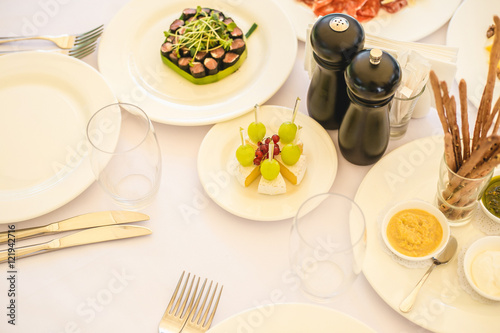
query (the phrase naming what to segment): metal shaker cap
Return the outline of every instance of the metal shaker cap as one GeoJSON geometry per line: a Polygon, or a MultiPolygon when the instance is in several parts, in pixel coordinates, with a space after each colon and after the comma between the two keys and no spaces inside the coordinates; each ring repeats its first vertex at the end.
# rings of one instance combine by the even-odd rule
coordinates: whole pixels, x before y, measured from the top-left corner
{"type": "Polygon", "coordinates": [[[364,29],[358,21],[349,15],[338,13],[332,13],[319,18],[311,29],[310,40],[313,51],[314,58],[318,64],[343,69],[348,65],[356,53],[363,49],[365,37],[364,29]]]}

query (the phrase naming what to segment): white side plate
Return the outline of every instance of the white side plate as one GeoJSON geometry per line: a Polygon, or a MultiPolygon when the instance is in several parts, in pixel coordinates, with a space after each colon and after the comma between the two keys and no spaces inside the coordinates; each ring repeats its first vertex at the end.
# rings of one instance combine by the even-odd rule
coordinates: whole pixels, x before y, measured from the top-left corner
{"type": "Polygon", "coordinates": [[[15,222],[33,218],[56,209],[76,197],[95,180],[87,159],[89,148],[85,133],[87,121],[93,113],[105,105],[116,101],[110,88],[99,73],[89,65],[79,60],[64,55],[38,52],[31,52],[1,56],[0,64],[0,223],[15,222]]]}

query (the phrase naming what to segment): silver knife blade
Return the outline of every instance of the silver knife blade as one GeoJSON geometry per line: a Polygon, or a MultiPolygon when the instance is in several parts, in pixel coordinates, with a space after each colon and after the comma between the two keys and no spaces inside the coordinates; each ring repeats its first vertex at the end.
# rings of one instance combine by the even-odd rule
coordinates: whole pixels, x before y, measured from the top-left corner
{"type": "Polygon", "coordinates": [[[15,248],[15,252],[10,252],[7,250],[0,251],[0,264],[7,261],[11,262],[21,258],[34,255],[76,246],[102,242],[122,239],[148,235],[152,233],[150,229],[145,227],[132,225],[116,225],[112,226],[108,226],[98,227],[76,232],[72,234],[43,243],[15,248]]]}
{"type": "MultiPolygon", "coordinates": [[[[108,225],[112,225],[144,221],[149,219],[148,215],[132,211],[103,211],[84,214],[66,219],[61,221],[52,223],[44,226],[22,229],[17,229],[13,231],[10,231],[10,236],[16,240],[25,239],[44,234],[51,234],[59,232],[83,229],[108,225]]],[[[0,232],[0,244],[8,241],[9,236],[9,232],[0,232]]]]}

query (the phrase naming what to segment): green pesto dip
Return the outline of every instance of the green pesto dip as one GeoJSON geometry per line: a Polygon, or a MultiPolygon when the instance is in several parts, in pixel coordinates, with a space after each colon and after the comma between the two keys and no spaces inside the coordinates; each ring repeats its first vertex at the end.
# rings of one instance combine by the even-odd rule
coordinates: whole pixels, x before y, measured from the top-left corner
{"type": "Polygon", "coordinates": [[[484,205],[487,209],[489,211],[494,215],[500,218],[500,176],[494,176],[491,180],[484,193],[482,197],[482,201],[484,205]]]}

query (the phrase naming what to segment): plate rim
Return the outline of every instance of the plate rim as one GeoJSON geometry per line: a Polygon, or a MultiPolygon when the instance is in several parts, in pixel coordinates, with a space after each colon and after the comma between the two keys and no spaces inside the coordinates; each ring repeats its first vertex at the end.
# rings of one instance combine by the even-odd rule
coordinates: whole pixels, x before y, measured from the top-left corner
{"type": "MultiPolygon", "coordinates": [[[[416,304],[412,313],[401,313],[399,310],[399,304],[405,295],[398,300],[394,299],[394,295],[384,294],[382,286],[377,283],[377,275],[380,279],[381,269],[379,265],[378,274],[374,268],[368,268],[365,264],[363,268],[363,273],[365,277],[374,290],[384,301],[388,305],[401,315],[416,324],[426,329],[434,331],[455,332],[458,326],[467,324],[471,325],[477,322],[478,314],[471,314],[471,319],[464,321],[455,320],[455,326],[451,327],[448,325],[445,329],[432,321],[430,323],[426,320],[422,321],[422,317],[416,315],[424,304],[416,304]]],[[[434,135],[423,137],[409,142],[395,149],[383,157],[375,166],[371,168],[363,179],[356,193],[354,200],[365,210],[364,203],[367,201],[361,202],[362,192],[366,190],[368,178],[372,183],[374,178],[381,172],[376,166],[379,162],[387,163],[392,162],[399,157],[406,157],[417,148],[423,147],[415,145],[421,144],[428,140],[432,141],[436,146],[436,150],[429,155],[433,156],[437,154],[441,155],[444,148],[444,143],[442,143],[443,135],[434,135]]],[[[379,233],[378,218],[380,217],[374,216],[367,223],[368,243],[367,254],[376,252],[373,256],[379,256],[378,252],[382,251],[385,254],[381,244],[382,240],[377,238],[379,233]],[[372,246],[371,243],[377,243],[372,246]]],[[[394,262],[395,267],[402,270],[407,273],[411,273],[412,278],[417,282],[427,268],[423,269],[417,268],[408,268],[394,262]]],[[[451,232],[460,240],[459,232],[470,232],[471,224],[466,225],[468,226],[458,227],[451,232]]],[[[430,161],[435,164],[436,168],[436,182],[437,178],[439,159],[430,161]]],[[[450,305],[450,307],[465,314],[465,310],[450,305]]],[[[378,214],[380,215],[386,207],[379,207],[378,214]]],[[[458,286],[457,286],[463,293],[465,298],[470,296],[458,286]]],[[[408,290],[398,290],[398,292],[407,293],[410,291],[410,286],[408,290]]],[[[453,318],[463,318],[463,316],[457,316],[455,312],[453,318]]],[[[429,156],[427,157],[423,163],[429,163],[429,156]]],[[[444,269],[453,269],[449,266],[445,266],[444,269]]],[[[432,284],[432,281],[428,281],[426,285],[432,284]]],[[[470,304],[475,304],[473,299],[470,304]]],[[[484,326],[479,329],[484,331],[484,326]]],[[[388,260],[392,260],[388,254],[388,260]]],[[[420,293],[426,293],[423,289],[420,293]]],[[[443,313],[449,313],[449,309],[443,313]]],[[[451,271],[454,275],[457,272],[451,271]]],[[[394,280],[398,279],[395,275],[394,280]]],[[[457,260],[456,256],[453,261],[457,260]]],[[[474,232],[480,233],[478,230],[474,232]]],[[[399,293],[392,293],[396,295],[399,293]]],[[[451,317],[446,318],[451,319],[451,317]]]]}
{"type": "MultiPolygon", "coordinates": [[[[66,176],[55,182],[50,186],[46,187],[35,193],[13,200],[1,200],[0,205],[2,212],[0,219],[0,224],[21,222],[44,215],[61,207],[76,198],[90,186],[95,180],[89,161],[88,151],[77,167],[69,172],[66,176]],[[13,214],[4,214],[6,207],[12,207],[13,203],[15,204],[11,211],[18,211],[13,214]],[[16,210],[20,204],[24,209],[16,210]],[[62,193],[66,196],[61,197],[62,193]],[[43,206],[40,205],[42,201],[43,206]]],[[[78,83],[73,86],[77,89],[85,85],[85,81],[90,79],[91,83],[99,82],[99,89],[95,90],[93,84],[86,84],[96,93],[101,95],[103,99],[109,99],[107,102],[111,103],[116,102],[116,97],[108,84],[102,75],[92,66],[78,59],[56,53],[33,51],[20,54],[8,54],[0,58],[0,64],[13,62],[18,63],[34,58],[43,60],[53,64],[58,67],[65,66],[70,69],[77,68],[87,73],[86,80],[73,81],[78,83]],[[100,89],[106,87],[106,91],[100,89]]],[[[93,113],[98,110],[89,110],[89,118],[93,113]]],[[[81,109],[88,109],[85,104],[81,109]]],[[[82,127],[82,131],[86,130],[82,127]]]]}
{"type": "MultiPolygon", "coordinates": [[[[413,34],[411,38],[407,39],[401,38],[393,38],[411,42],[412,41],[417,41],[430,35],[442,27],[453,15],[458,6],[461,4],[461,0],[449,0],[450,2],[453,1],[454,9],[449,15],[443,16],[441,20],[437,20],[436,26],[433,30],[429,32],[424,30],[412,29],[418,32],[413,34]]],[[[307,35],[305,32],[306,31],[300,32],[299,31],[305,30],[300,27],[296,26],[298,20],[292,20],[297,36],[298,40],[305,42],[307,35]]],[[[290,14],[287,9],[291,6],[297,6],[303,4],[295,4],[293,0],[276,0],[281,4],[287,14],[291,15],[290,14]]],[[[382,20],[382,24],[385,24],[384,20],[382,20]]],[[[308,23],[314,23],[315,18],[313,21],[308,23]]]]}
{"type": "MultiPolygon", "coordinates": [[[[254,313],[267,313],[268,309],[264,310],[267,307],[273,307],[273,312],[274,314],[277,308],[277,311],[293,312],[302,313],[310,311],[314,311],[319,313],[323,316],[331,318],[333,322],[341,318],[345,320],[350,324],[355,323],[357,327],[348,327],[356,330],[353,332],[362,333],[375,333],[376,331],[365,323],[353,316],[335,309],[315,304],[296,302],[281,302],[279,303],[273,303],[255,306],[255,307],[243,310],[238,312],[223,320],[208,330],[207,333],[213,333],[217,331],[219,327],[243,317],[248,316],[254,313]]],[[[289,316],[293,325],[294,320],[299,320],[300,316],[289,316]]]]}
{"type": "MultiPolygon", "coordinates": [[[[160,123],[179,126],[198,126],[214,124],[236,118],[250,111],[255,103],[264,103],[274,95],[288,79],[293,69],[298,50],[298,45],[294,28],[290,19],[274,1],[258,0],[258,2],[249,2],[245,6],[274,6],[279,13],[282,23],[280,27],[282,35],[286,36],[288,48],[287,52],[291,55],[287,62],[280,68],[278,77],[274,76],[271,81],[268,77],[263,77],[258,80],[249,82],[249,87],[244,94],[239,93],[228,97],[233,99],[233,103],[226,103],[227,99],[219,98],[216,104],[225,102],[220,111],[207,116],[203,115],[204,111],[217,109],[215,107],[209,108],[205,104],[204,106],[188,104],[180,104],[167,98],[162,99],[146,91],[145,97],[138,101],[123,100],[123,102],[130,102],[146,109],[155,108],[154,112],[149,113],[152,120],[160,123]],[[176,106],[184,111],[191,111],[195,113],[188,118],[174,115],[179,110],[173,110],[176,106]],[[256,93],[258,94],[251,104],[246,97],[256,93]],[[266,89],[258,88],[264,83],[269,81],[269,85],[266,89]],[[161,108],[169,110],[171,115],[159,112],[161,108]],[[234,108],[234,101],[239,102],[235,112],[234,108]]],[[[112,19],[102,37],[98,54],[98,66],[117,96],[124,92],[119,90],[124,86],[119,86],[113,78],[112,68],[110,68],[108,57],[104,53],[108,50],[108,45],[113,43],[111,34],[115,33],[121,22],[128,11],[137,7],[142,8],[149,7],[153,4],[161,3],[160,0],[133,0],[124,5],[112,19]]],[[[184,0],[174,0],[174,3],[170,2],[167,6],[172,6],[178,3],[188,7],[191,3],[184,0]]],[[[126,77],[128,87],[135,80],[130,73],[126,77]]],[[[235,9],[239,7],[230,3],[226,5],[235,9]]],[[[141,87],[136,81],[132,88],[141,87]]],[[[260,27],[267,23],[261,23],[255,18],[260,27]]],[[[272,43],[267,42],[266,46],[273,47],[272,43]]],[[[122,67],[128,65],[124,62],[122,67]]],[[[278,57],[274,55],[276,62],[278,57]]],[[[147,14],[149,9],[145,9],[147,14]]]]}
{"type": "MultiPolygon", "coordinates": [[[[249,117],[248,113],[239,117],[222,123],[216,124],[209,130],[203,139],[198,152],[197,161],[198,178],[205,192],[219,207],[236,216],[247,219],[257,221],[278,221],[292,218],[295,214],[282,214],[275,217],[258,216],[243,213],[222,202],[219,198],[211,193],[207,187],[208,184],[204,181],[203,166],[203,157],[204,153],[209,140],[221,126],[226,126],[232,123],[238,123],[242,118],[249,117]]],[[[326,130],[312,118],[305,114],[297,112],[297,120],[301,119],[312,124],[317,130],[314,132],[322,137],[324,141],[328,146],[331,154],[330,157],[335,165],[330,175],[330,179],[322,182],[324,190],[313,193],[306,198],[304,200],[315,194],[326,192],[330,190],[336,178],[338,171],[338,154],[332,139],[326,130]]],[[[265,112],[266,109],[278,109],[287,112],[292,112],[292,108],[276,105],[262,105],[259,112],[265,112]]],[[[285,198],[286,194],[277,196],[270,196],[276,198],[285,198]]],[[[263,199],[269,196],[262,194],[263,199]]],[[[226,163],[230,160],[224,159],[226,163]]],[[[241,188],[243,191],[247,188],[241,188]]]]}

